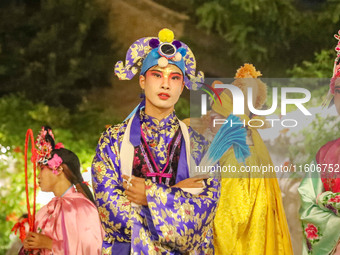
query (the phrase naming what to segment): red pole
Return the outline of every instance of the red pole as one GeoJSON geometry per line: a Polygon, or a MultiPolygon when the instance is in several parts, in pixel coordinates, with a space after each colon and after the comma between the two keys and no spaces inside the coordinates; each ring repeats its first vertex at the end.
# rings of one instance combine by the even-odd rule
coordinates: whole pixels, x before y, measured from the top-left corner
{"type": "Polygon", "coordinates": [[[28,219],[30,230],[30,231],[34,231],[35,216],[36,208],[36,158],[36,154],[34,140],[33,131],[30,129],[28,129],[26,134],[25,145],[25,181],[26,201],[27,207],[28,219]],[[29,200],[28,181],[28,168],[27,164],[28,154],[28,145],[30,139],[31,141],[31,152],[32,154],[31,161],[33,165],[34,190],[33,205],[33,215],[31,212],[30,204],[29,200]]]}

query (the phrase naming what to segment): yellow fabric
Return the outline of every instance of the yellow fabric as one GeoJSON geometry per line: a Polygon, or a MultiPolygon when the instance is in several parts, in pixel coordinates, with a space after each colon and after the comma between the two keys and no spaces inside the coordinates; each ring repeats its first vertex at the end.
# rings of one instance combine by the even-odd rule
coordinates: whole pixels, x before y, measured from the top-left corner
{"type": "MultiPolygon", "coordinates": [[[[214,240],[215,254],[231,255],[241,255],[245,254],[250,255],[289,255],[293,253],[288,227],[285,214],[282,203],[281,192],[275,174],[268,174],[264,177],[261,173],[242,173],[242,175],[238,175],[234,174],[222,174],[220,200],[214,222],[214,240]],[[239,178],[230,178],[233,177],[237,176],[239,178]]],[[[251,156],[246,159],[246,166],[273,165],[267,149],[256,129],[252,129],[252,139],[255,145],[250,147],[251,156]]],[[[236,166],[239,170],[241,166],[236,159],[232,148],[225,153],[220,161],[221,166],[236,166]]],[[[226,116],[230,114],[232,108],[230,99],[229,103],[223,100],[223,105],[215,104],[214,110],[220,114],[226,116]]],[[[248,116],[241,116],[242,119],[249,120],[248,116]]]]}

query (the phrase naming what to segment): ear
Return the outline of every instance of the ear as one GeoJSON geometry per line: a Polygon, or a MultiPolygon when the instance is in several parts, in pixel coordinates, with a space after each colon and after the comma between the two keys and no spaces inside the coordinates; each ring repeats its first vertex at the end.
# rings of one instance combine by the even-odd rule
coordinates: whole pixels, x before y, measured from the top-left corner
{"type": "Polygon", "coordinates": [[[185,82],[183,81],[181,90],[181,94],[182,94],[185,84],[185,82]]]}
{"type": "Polygon", "coordinates": [[[145,79],[146,79],[144,75],[140,75],[139,78],[139,84],[142,89],[145,89],[145,79]]]}
{"type": "Polygon", "coordinates": [[[58,167],[56,175],[59,176],[63,173],[64,173],[64,164],[62,164],[58,167]]]}

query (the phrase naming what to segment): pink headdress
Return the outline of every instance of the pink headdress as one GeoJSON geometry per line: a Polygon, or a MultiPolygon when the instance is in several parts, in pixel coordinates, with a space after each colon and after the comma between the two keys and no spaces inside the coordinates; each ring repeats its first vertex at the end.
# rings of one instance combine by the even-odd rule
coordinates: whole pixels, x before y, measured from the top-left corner
{"type": "Polygon", "coordinates": [[[36,143],[35,143],[37,148],[36,152],[37,156],[37,163],[39,163],[47,166],[52,169],[54,174],[57,174],[58,169],[62,163],[63,162],[61,158],[56,154],[54,154],[52,158],[51,153],[54,148],[55,149],[64,148],[64,147],[60,142],[56,145],[54,145],[54,136],[51,129],[50,128],[42,127],[42,129],[37,137],[36,143]]]}
{"type": "Polygon", "coordinates": [[[326,98],[324,102],[323,101],[323,106],[328,105],[332,105],[332,101],[334,96],[334,92],[335,84],[337,78],[340,78],[340,30],[337,32],[339,33],[334,35],[334,36],[338,41],[336,48],[335,46],[335,50],[337,53],[337,57],[335,58],[333,70],[333,75],[331,79],[329,92],[328,93],[326,98]]]}
{"type": "Polygon", "coordinates": [[[336,47],[335,48],[336,53],[337,51],[337,56],[334,63],[333,72],[333,76],[331,80],[330,87],[330,91],[334,96],[334,89],[336,78],[340,77],[340,62],[339,64],[340,56],[340,30],[337,32],[339,33],[334,35],[334,36],[338,41],[338,43],[336,47]]]}

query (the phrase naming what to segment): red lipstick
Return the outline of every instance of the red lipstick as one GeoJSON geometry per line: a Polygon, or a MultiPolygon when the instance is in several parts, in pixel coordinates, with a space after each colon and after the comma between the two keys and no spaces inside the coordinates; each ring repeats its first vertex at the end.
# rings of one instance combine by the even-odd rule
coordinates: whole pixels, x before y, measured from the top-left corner
{"type": "Polygon", "coordinates": [[[166,100],[171,96],[169,94],[165,93],[159,93],[158,95],[161,100],[166,100]]]}

